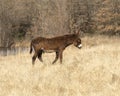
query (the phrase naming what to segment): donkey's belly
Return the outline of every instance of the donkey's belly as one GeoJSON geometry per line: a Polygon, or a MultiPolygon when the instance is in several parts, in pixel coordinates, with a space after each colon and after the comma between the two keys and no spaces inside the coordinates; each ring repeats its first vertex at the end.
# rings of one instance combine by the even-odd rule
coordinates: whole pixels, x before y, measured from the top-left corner
{"type": "Polygon", "coordinates": [[[42,50],[46,53],[50,53],[55,52],[55,50],[42,50]]]}

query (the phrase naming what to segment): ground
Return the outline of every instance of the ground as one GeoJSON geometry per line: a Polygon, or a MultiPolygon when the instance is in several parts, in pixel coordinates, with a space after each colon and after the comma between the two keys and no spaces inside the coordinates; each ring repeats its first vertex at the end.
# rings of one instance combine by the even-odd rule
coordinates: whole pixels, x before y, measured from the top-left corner
{"type": "Polygon", "coordinates": [[[43,57],[44,63],[42,63],[37,59],[34,66],[32,66],[32,64],[31,59],[33,54],[31,55],[30,55],[28,50],[24,53],[20,53],[14,56],[12,56],[0,57],[0,96],[119,96],[120,94],[120,42],[120,38],[118,37],[95,36],[86,36],[82,38],[83,49],[79,49],[77,48],[72,45],[67,48],[64,52],[63,57],[63,62],[61,65],[58,60],[53,66],[52,62],[55,57],[55,53],[47,53],[43,55],[43,57]]]}

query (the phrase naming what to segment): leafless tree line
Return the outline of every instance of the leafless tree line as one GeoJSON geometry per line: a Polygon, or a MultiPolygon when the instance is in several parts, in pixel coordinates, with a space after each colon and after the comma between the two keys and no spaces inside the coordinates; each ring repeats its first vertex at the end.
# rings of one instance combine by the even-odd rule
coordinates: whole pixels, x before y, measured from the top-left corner
{"type": "Polygon", "coordinates": [[[116,35],[120,35],[120,1],[118,0],[0,0],[0,47],[11,47],[14,43],[15,42],[20,40],[31,39],[39,35],[39,36],[43,36],[50,37],[74,32],[74,31],[79,29],[84,33],[97,34],[116,35]]]}

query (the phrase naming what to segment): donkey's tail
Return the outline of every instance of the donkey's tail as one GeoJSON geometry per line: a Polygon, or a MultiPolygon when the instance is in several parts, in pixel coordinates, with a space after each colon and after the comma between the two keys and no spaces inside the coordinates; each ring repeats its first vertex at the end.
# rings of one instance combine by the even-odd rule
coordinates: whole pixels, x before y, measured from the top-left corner
{"type": "Polygon", "coordinates": [[[31,40],[30,47],[30,55],[32,52],[32,42],[31,40]]]}

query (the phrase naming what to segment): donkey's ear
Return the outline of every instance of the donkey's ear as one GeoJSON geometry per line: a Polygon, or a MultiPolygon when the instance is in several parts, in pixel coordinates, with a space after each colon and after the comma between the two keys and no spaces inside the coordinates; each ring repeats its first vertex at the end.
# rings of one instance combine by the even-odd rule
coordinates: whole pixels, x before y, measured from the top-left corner
{"type": "Polygon", "coordinates": [[[75,34],[80,35],[80,31],[76,31],[78,32],[75,34]]]}
{"type": "Polygon", "coordinates": [[[75,32],[74,32],[76,35],[80,35],[80,26],[76,26],[75,32]]]}
{"type": "Polygon", "coordinates": [[[75,34],[80,35],[80,30],[78,30],[74,32],[75,34]]]}

